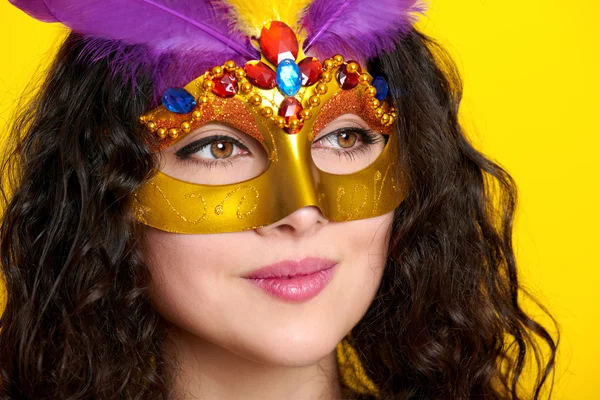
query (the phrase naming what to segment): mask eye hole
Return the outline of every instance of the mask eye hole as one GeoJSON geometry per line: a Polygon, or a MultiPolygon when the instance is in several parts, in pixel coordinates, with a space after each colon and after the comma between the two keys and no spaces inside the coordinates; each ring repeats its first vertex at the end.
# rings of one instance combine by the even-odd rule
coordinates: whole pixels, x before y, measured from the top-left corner
{"type": "Polygon", "coordinates": [[[387,141],[387,136],[373,130],[359,117],[355,115],[349,114],[340,117],[324,128],[313,141],[311,147],[311,153],[314,164],[322,171],[340,175],[351,174],[366,168],[376,160],[383,151],[387,141]]]}
{"type": "Polygon", "coordinates": [[[238,183],[257,177],[265,171],[268,165],[268,153],[260,142],[248,134],[224,124],[210,123],[190,134],[183,140],[172,147],[161,151],[161,171],[166,174],[178,179],[197,184],[212,185],[224,185],[238,183]]]}

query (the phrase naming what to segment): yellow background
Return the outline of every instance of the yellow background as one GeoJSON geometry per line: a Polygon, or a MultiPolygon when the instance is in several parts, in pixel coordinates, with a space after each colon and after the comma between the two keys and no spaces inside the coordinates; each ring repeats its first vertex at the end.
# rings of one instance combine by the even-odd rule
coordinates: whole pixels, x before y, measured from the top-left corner
{"type": "MultiPolygon", "coordinates": [[[[554,399],[600,399],[600,340],[597,335],[600,328],[600,263],[596,252],[600,247],[600,215],[598,211],[600,130],[598,126],[600,100],[600,3],[595,0],[566,1],[552,0],[519,1],[515,0],[432,0],[427,18],[419,26],[445,44],[454,56],[464,77],[465,89],[462,116],[469,133],[479,148],[503,164],[515,178],[520,188],[521,199],[516,228],[517,255],[525,284],[553,313],[561,325],[562,337],[554,399]]],[[[61,28],[36,22],[10,6],[6,0],[0,0],[0,55],[0,132],[4,133],[17,99],[39,66],[51,60],[53,47],[62,33],[61,28]]]]}

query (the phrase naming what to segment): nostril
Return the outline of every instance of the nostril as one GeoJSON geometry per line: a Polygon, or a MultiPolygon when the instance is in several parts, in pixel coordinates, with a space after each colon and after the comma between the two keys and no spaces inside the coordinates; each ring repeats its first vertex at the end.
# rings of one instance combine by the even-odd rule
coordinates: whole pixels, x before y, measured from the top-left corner
{"type": "Polygon", "coordinates": [[[261,235],[267,235],[276,233],[283,236],[291,236],[310,235],[314,233],[329,221],[322,215],[322,214],[319,208],[315,206],[307,206],[298,209],[277,222],[262,228],[258,228],[256,232],[261,235]]]}
{"type": "Polygon", "coordinates": [[[287,224],[283,224],[276,227],[276,228],[283,233],[287,234],[291,234],[294,233],[295,229],[293,226],[287,224]]]}

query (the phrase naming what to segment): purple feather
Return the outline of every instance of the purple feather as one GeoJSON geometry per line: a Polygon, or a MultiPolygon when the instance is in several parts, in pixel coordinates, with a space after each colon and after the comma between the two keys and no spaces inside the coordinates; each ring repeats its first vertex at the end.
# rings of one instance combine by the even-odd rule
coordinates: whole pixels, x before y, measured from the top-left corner
{"type": "MultiPolygon", "coordinates": [[[[231,58],[239,64],[260,57],[256,49],[232,25],[228,10],[219,0],[10,0],[13,4],[32,16],[44,22],[59,22],[84,35],[85,47],[80,59],[93,62],[109,58],[113,73],[128,76],[135,86],[135,77],[141,70],[149,71],[153,78],[155,93],[155,104],[165,90],[171,87],[182,86],[211,68],[231,58]]],[[[340,52],[347,58],[361,62],[393,48],[399,36],[410,30],[416,18],[415,13],[424,12],[425,6],[417,0],[379,0],[375,3],[369,0],[313,0],[301,21],[308,35],[304,49],[322,60],[340,52]]]]}
{"type": "Polygon", "coordinates": [[[260,58],[259,54],[243,36],[231,29],[227,14],[228,10],[210,0],[10,0],[13,4],[32,16],[44,22],[60,22],[78,33],[85,35],[87,41],[85,50],[81,57],[91,61],[97,61],[110,56],[113,73],[118,74],[126,73],[132,80],[140,69],[151,70],[155,85],[155,100],[169,87],[182,86],[214,66],[231,59],[239,63],[260,58]]]}
{"type": "Polygon", "coordinates": [[[13,0],[9,0],[10,3],[21,9],[29,15],[43,22],[58,22],[46,5],[44,1],[29,1],[13,0]]]}
{"type": "Polygon", "coordinates": [[[314,0],[308,8],[302,20],[302,25],[306,30],[308,36],[303,49],[321,59],[328,58],[336,54],[342,54],[348,59],[353,59],[363,64],[367,59],[394,48],[400,36],[410,31],[417,18],[417,13],[423,13],[426,7],[423,2],[416,0],[379,0],[375,2],[368,0],[314,0]]]}

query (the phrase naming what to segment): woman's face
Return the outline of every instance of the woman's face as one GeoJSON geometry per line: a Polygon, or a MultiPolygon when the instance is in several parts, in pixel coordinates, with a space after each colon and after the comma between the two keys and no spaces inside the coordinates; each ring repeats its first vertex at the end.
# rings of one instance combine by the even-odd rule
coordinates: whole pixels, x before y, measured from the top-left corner
{"type": "MultiPolygon", "coordinates": [[[[147,227],[147,246],[153,281],[153,302],[163,316],[188,334],[217,345],[238,355],[260,363],[289,366],[309,365],[327,356],[364,315],[378,288],[386,260],[392,213],[373,218],[339,223],[326,221],[317,207],[305,207],[268,226],[250,231],[204,235],[174,234],[147,227]],[[262,279],[250,279],[260,269],[281,267],[326,269],[309,276],[291,278],[274,278],[272,272],[262,279]]],[[[165,173],[187,181],[205,184],[224,184],[243,181],[263,172],[268,157],[259,142],[239,131],[225,125],[207,124],[161,153],[161,169],[165,173]]],[[[317,134],[312,145],[313,160],[318,168],[333,173],[355,172],[373,162],[381,152],[385,144],[384,136],[374,131],[358,116],[346,113],[335,120],[317,134]]]]}

